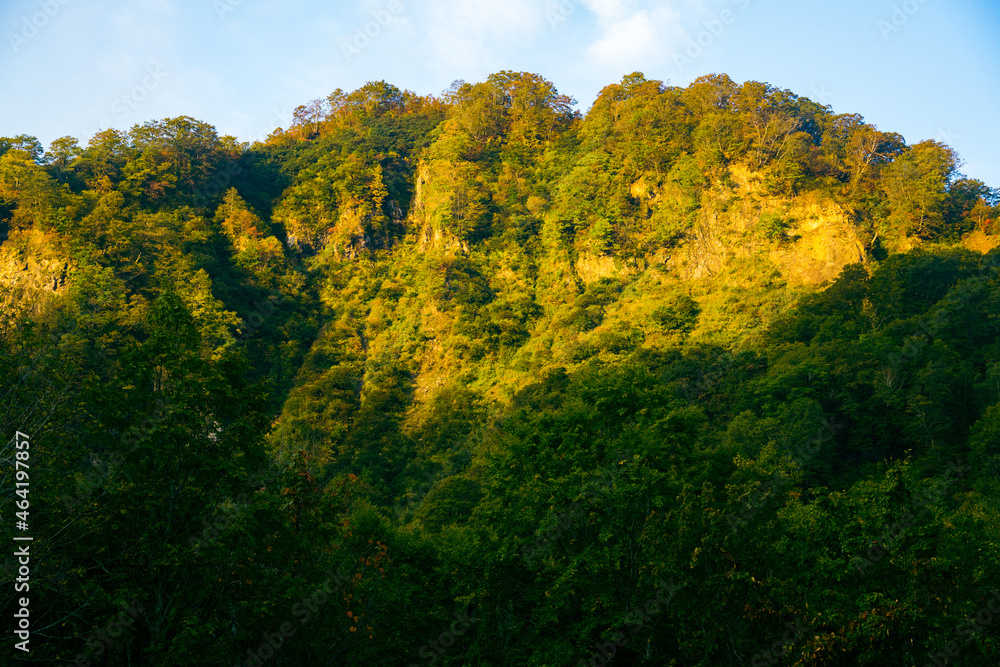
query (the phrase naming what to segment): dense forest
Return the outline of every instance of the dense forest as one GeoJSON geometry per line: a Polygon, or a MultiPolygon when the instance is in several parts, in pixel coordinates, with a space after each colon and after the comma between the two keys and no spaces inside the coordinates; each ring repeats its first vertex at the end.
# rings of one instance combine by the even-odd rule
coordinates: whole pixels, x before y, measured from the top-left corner
{"type": "MultiPolygon", "coordinates": [[[[3,635],[2,660],[51,665],[521,666],[996,665],[1000,660],[1000,211],[1000,192],[962,174],[960,156],[939,141],[915,142],[771,85],[712,74],[679,88],[634,73],[605,88],[586,114],[537,74],[503,71],[475,84],[458,81],[440,96],[421,96],[380,81],[305,104],[265,141],[247,144],[187,116],[42,145],[31,136],[0,138],[0,372],[2,539],[14,545],[16,508],[31,508],[30,652],[20,652],[14,632],[3,635]]],[[[19,610],[18,557],[1,555],[0,606],[9,622],[19,610]]]]}

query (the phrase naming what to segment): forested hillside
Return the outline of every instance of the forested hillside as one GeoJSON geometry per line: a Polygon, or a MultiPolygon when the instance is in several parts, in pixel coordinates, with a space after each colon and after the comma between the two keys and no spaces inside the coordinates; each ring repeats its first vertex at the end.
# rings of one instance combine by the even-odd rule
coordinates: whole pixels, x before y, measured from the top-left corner
{"type": "MultiPolygon", "coordinates": [[[[424,98],[381,81],[299,106],[292,125],[251,146],[186,116],[41,145],[31,136],[0,138],[0,410],[3,511],[30,499],[32,652],[22,655],[5,633],[4,655],[44,665],[675,665],[996,665],[1000,655],[1000,192],[962,174],[957,153],[938,141],[913,142],[774,86],[711,75],[681,89],[634,73],[605,88],[586,114],[539,75],[507,71],[424,98]],[[16,431],[30,436],[30,496],[15,487],[16,431]]],[[[19,608],[18,558],[3,555],[0,606],[9,620],[19,608]]]]}

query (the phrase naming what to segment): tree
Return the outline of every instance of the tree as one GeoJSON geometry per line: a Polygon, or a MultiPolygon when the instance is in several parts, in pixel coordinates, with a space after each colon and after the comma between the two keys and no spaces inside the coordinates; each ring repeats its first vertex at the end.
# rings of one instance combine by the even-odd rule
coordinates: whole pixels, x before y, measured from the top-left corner
{"type": "Polygon", "coordinates": [[[73,170],[74,164],[81,155],[82,151],[76,138],[69,136],[65,136],[53,141],[49,151],[45,153],[43,160],[51,174],[61,183],[70,183],[73,179],[73,170]]]}
{"type": "Polygon", "coordinates": [[[906,147],[901,137],[896,133],[889,134],[878,131],[876,127],[862,123],[860,115],[846,116],[845,132],[847,137],[844,147],[844,161],[850,172],[850,194],[854,195],[861,184],[867,181],[874,182],[883,166],[890,163],[906,147]]]}
{"type": "Polygon", "coordinates": [[[976,229],[988,232],[992,231],[993,220],[996,216],[996,209],[1000,202],[1000,191],[989,187],[980,180],[958,177],[949,186],[945,217],[949,230],[954,236],[976,229]]]}
{"type": "Polygon", "coordinates": [[[959,163],[958,157],[954,150],[937,141],[927,140],[910,147],[887,168],[881,186],[887,197],[890,210],[889,222],[893,231],[904,236],[914,235],[920,238],[932,238],[942,231],[945,219],[948,190],[959,163]]]}
{"type": "Polygon", "coordinates": [[[745,151],[750,155],[749,166],[753,169],[759,169],[772,160],[780,160],[786,149],[790,137],[800,127],[801,121],[785,108],[794,97],[787,91],[782,91],[764,83],[751,81],[745,83],[737,89],[732,99],[734,110],[742,120],[745,151]]]}
{"type": "MultiPolygon", "coordinates": [[[[237,157],[227,152],[214,127],[204,122],[184,116],[133,126],[129,134],[129,140],[136,156],[128,162],[123,171],[129,193],[143,201],[160,203],[178,197],[205,195],[214,177],[224,172],[224,163],[237,157]]],[[[215,187],[215,197],[222,194],[221,188],[215,187]]]]}
{"type": "MultiPolygon", "coordinates": [[[[203,533],[202,519],[227,498],[244,491],[244,480],[267,463],[261,440],[266,421],[261,409],[261,392],[245,380],[246,368],[230,350],[215,361],[203,357],[201,338],[191,313],[180,297],[167,291],[154,302],[144,323],[145,338],[123,354],[121,383],[127,388],[108,420],[120,432],[147,415],[152,418],[150,429],[141,433],[108,492],[98,503],[109,537],[105,544],[109,554],[117,548],[130,555],[114,565],[114,575],[140,588],[149,608],[144,620],[150,652],[159,654],[187,629],[186,617],[207,602],[212,607],[221,601],[205,600],[199,590],[210,581],[191,586],[195,556],[187,538],[203,533]]],[[[104,586],[113,585],[113,579],[101,581],[104,586]]]]}
{"type": "Polygon", "coordinates": [[[308,104],[299,106],[293,111],[293,120],[292,129],[301,129],[304,133],[303,138],[307,139],[319,134],[322,121],[328,116],[327,102],[325,100],[315,99],[308,104]]]}
{"type": "Polygon", "coordinates": [[[34,137],[22,134],[12,138],[8,137],[0,137],[0,156],[10,150],[19,150],[26,153],[31,161],[37,163],[41,163],[43,156],[43,149],[41,143],[34,137]]]}
{"type": "Polygon", "coordinates": [[[384,81],[370,82],[346,95],[339,89],[327,97],[331,110],[331,115],[343,120],[352,115],[362,118],[380,118],[386,116],[397,116],[418,105],[420,98],[410,91],[404,91],[384,81]]]}
{"type": "Polygon", "coordinates": [[[235,188],[229,188],[216,212],[215,221],[220,225],[225,236],[232,244],[235,254],[235,264],[249,274],[255,277],[261,287],[274,288],[277,281],[277,272],[284,260],[283,246],[277,238],[269,235],[265,237],[261,229],[265,228],[263,221],[249,209],[235,188]]]}
{"type": "Polygon", "coordinates": [[[681,92],[681,97],[694,116],[698,122],[709,114],[725,111],[729,109],[737,89],[736,85],[728,75],[711,74],[701,76],[694,81],[681,92]]]}
{"type": "Polygon", "coordinates": [[[43,226],[49,223],[49,215],[53,207],[59,203],[60,192],[49,176],[33,157],[32,152],[18,148],[12,148],[0,155],[0,202],[16,206],[12,220],[13,225],[26,227],[36,224],[43,226]]]}
{"type": "Polygon", "coordinates": [[[226,193],[222,202],[216,212],[216,222],[220,223],[223,232],[233,243],[237,251],[241,251],[249,240],[260,239],[262,235],[260,229],[264,225],[257,215],[251,212],[235,188],[230,188],[226,193]]]}
{"type": "Polygon", "coordinates": [[[78,162],[77,171],[90,189],[105,194],[121,180],[125,166],[134,157],[134,150],[127,135],[115,129],[110,129],[100,132],[90,139],[78,162]]]}
{"type": "Polygon", "coordinates": [[[634,180],[646,172],[651,172],[654,179],[659,180],[681,153],[690,148],[690,123],[687,109],[677,91],[666,87],[661,81],[647,80],[643,74],[636,72],[624,77],[621,83],[604,87],[582,126],[581,132],[593,145],[609,152],[627,168],[627,179],[634,180]]]}
{"type": "Polygon", "coordinates": [[[576,103],[572,98],[559,94],[554,85],[538,75],[523,72],[504,71],[491,75],[483,84],[463,84],[451,95],[456,105],[455,116],[461,128],[468,133],[478,148],[484,148],[492,142],[513,144],[530,148],[550,139],[560,129],[573,118],[572,106],[576,103]]]}

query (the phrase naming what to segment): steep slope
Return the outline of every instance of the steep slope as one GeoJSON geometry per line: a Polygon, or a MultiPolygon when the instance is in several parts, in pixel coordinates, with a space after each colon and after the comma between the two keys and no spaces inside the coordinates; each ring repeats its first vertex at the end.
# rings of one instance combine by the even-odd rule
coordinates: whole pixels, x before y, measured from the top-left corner
{"type": "MultiPolygon", "coordinates": [[[[6,471],[30,455],[30,493],[4,484],[5,506],[27,503],[43,566],[32,571],[32,622],[47,633],[31,657],[41,663],[175,664],[534,665],[916,664],[962,637],[961,656],[971,664],[996,664],[1000,624],[967,625],[988,607],[1000,575],[1000,268],[998,191],[957,173],[958,157],[938,141],[916,143],[767,84],[710,76],[679,89],[634,73],[605,88],[585,115],[538,74],[509,71],[426,98],[379,81],[300,107],[291,126],[250,147],[186,116],[101,132],[84,147],[66,136],[47,155],[31,137],[0,138],[0,431],[30,435],[31,449],[5,445],[6,471]],[[99,641],[123,607],[139,611],[114,642],[99,641]]],[[[5,587],[0,606],[12,615],[21,603],[5,587]]],[[[9,556],[0,569],[13,577],[19,564],[9,556]]]]}

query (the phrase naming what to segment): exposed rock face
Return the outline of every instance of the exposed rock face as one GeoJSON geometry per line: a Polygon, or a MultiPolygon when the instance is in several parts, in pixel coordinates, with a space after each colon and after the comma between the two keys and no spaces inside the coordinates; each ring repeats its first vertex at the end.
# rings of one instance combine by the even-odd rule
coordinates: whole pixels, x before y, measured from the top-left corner
{"type": "Polygon", "coordinates": [[[421,162],[418,167],[415,193],[409,223],[419,229],[418,248],[420,252],[438,251],[468,253],[470,248],[467,236],[469,231],[488,217],[480,201],[469,199],[473,170],[467,165],[459,165],[447,160],[435,160],[431,162],[421,162]]]}
{"type": "Polygon", "coordinates": [[[64,292],[73,271],[71,263],[59,249],[59,242],[54,236],[35,230],[15,230],[10,233],[9,238],[0,245],[0,309],[7,316],[38,314],[53,297],[64,292]]]}
{"type": "Polygon", "coordinates": [[[791,285],[812,285],[834,280],[846,265],[867,262],[867,254],[854,226],[844,211],[833,203],[800,206],[793,209],[798,223],[790,235],[798,239],[786,246],[780,246],[770,252],[770,260],[780,267],[783,276],[791,285]]]}
{"type": "MultiPolygon", "coordinates": [[[[679,247],[654,249],[639,265],[612,254],[593,251],[588,243],[579,240],[571,261],[575,276],[584,286],[603,278],[626,277],[643,271],[642,265],[665,268],[681,281],[695,281],[723,273],[736,260],[770,263],[790,286],[813,286],[834,280],[847,264],[868,262],[868,250],[849,214],[839,203],[814,193],[793,197],[771,196],[765,193],[759,176],[739,164],[731,168],[731,187],[717,185],[704,194],[697,220],[679,247]]],[[[442,212],[450,210],[457,192],[452,173],[440,163],[432,165],[425,162],[419,166],[411,221],[420,229],[418,249],[423,252],[433,249],[467,253],[468,247],[443,220],[442,212]]],[[[640,180],[630,188],[635,198],[646,198],[654,207],[666,203],[668,195],[640,180]]],[[[549,252],[546,261],[553,261],[563,241],[543,236],[543,244],[549,252]]],[[[657,230],[647,229],[637,233],[650,234],[657,230]]]]}
{"type": "Polygon", "coordinates": [[[995,248],[1000,247],[1000,236],[993,235],[989,235],[980,230],[976,230],[963,237],[963,245],[969,249],[984,254],[989,252],[995,248]]]}
{"type": "Polygon", "coordinates": [[[617,276],[626,275],[631,272],[621,269],[613,257],[605,255],[599,255],[589,252],[579,254],[575,266],[577,274],[585,284],[590,284],[602,278],[608,278],[617,276]]]}
{"type": "Polygon", "coordinates": [[[682,280],[696,280],[718,274],[736,259],[763,259],[773,264],[787,283],[794,286],[818,285],[835,279],[845,266],[854,263],[868,263],[868,253],[855,225],[847,212],[838,203],[811,194],[796,198],[764,197],[752,195],[710,201],[703,207],[686,243],[673,256],[673,267],[682,280]]]}

